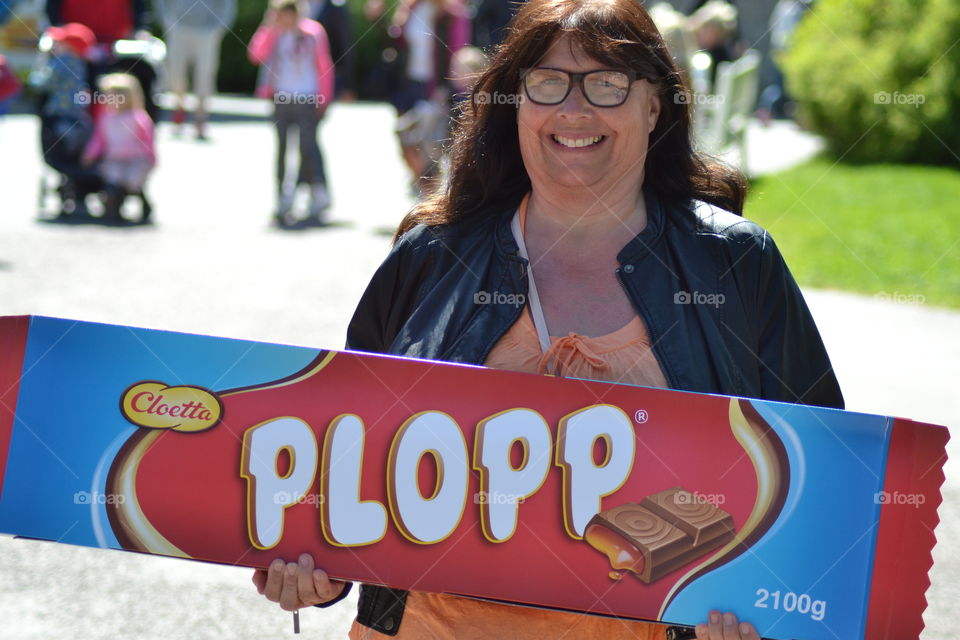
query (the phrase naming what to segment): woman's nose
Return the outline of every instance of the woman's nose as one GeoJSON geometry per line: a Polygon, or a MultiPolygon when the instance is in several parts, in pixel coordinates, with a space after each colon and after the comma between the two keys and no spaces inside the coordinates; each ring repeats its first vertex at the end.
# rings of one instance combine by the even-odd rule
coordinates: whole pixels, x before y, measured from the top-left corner
{"type": "Polygon", "coordinates": [[[585,115],[592,107],[584,95],[581,89],[580,83],[574,83],[570,91],[565,99],[560,106],[560,114],[571,117],[575,117],[581,115],[585,115]]]}

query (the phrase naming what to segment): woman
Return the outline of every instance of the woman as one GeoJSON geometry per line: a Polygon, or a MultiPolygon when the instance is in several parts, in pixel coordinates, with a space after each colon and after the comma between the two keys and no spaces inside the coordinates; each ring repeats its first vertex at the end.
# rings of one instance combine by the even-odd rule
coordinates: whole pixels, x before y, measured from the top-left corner
{"type": "MultiPolygon", "coordinates": [[[[745,188],[740,174],[705,162],[691,150],[689,113],[681,79],[650,18],[635,0],[530,0],[511,23],[510,35],[474,88],[473,111],[464,113],[454,145],[448,188],[416,207],[401,224],[395,246],[370,283],[348,329],[348,347],[353,349],[689,390],[842,407],[843,399],[816,328],[797,287],[766,231],[730,212],[741,212],[745,188]],[[526,306],[514,307],[516,295],[526,296],[526,306]],[[512,304],[489,304],[492,299],[510,299],[512,304]]],[[[665,638],[664,626],[506,606],[443,595],[398,591],[364,585],[351,638],[404,637],[608,637],[665,638]]],[[[260,592],[287,609],[340,599],[347,587],[313,568],[313,559],[304,554],[300,565],[277,562],[253,576],[260,592]]],[[[710,640],[758,639],[756,629],[730,615],[710,611],[695,637],[710,640]]]]}

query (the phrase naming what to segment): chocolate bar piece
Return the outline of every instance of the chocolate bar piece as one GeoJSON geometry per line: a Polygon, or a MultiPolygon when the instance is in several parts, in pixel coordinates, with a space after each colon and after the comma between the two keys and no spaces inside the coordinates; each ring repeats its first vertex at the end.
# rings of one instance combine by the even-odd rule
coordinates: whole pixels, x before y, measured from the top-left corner
{"type": "Polygon", "coordinates": [[[619,577],[618,571],[629,571],[645,582],[650,583],[727,542],[735,536],[731,514],[676,486],[646,497],[640,504],[628,503],[597,514],[589,522],[584,535],[586,541],[597,550],[607,555],[614,570],[610,577],[619,577]]]}

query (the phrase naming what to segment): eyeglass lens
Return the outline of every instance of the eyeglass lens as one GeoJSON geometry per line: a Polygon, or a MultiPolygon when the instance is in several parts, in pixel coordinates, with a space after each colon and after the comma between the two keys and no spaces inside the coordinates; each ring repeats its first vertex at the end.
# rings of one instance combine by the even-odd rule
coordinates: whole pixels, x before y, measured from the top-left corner
{"type": "Polygon", "coordinates": [[[571,74],[562,70],[543,68],[530,69],[524,78],[525,88],[530,99],[536,103],[547,104],[558,104],[564,100],[570,91],[571,76],[581,79],[581,89],[589,102],[597,106],[618,106],[624,102],[629,91],[631,81],[628,75],[619,71],[604,70],[594,71],[583,74],[571,74]]]}

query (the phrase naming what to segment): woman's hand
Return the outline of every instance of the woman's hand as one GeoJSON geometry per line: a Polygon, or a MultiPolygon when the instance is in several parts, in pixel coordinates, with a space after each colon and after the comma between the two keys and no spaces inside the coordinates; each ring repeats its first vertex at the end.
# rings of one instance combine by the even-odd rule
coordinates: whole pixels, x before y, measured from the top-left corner
{"type": "Polygon", "coordinates": [[[752,624],[746,622],[738,623],[736,616],[730,612],[722,614],[718,611],[711,611],[708,615],[708,623],[696,625],[696,640],[761,640],[752,624]]]}
{"type": "Polygon", "coordinates": [[[304,607],[325,603],[335,599],[345,589],[346,583],[338,580],[331,580],[323,570],[315,569],[313,557],[305,553],[300,555],[298,563],[286,563],[281,559],[274,560],[268,569],[256,569],[252,579],[259,593],[272,602],[278,602],[283,610],[294,611],[304,607]]]}

